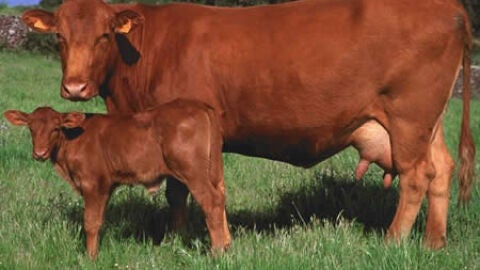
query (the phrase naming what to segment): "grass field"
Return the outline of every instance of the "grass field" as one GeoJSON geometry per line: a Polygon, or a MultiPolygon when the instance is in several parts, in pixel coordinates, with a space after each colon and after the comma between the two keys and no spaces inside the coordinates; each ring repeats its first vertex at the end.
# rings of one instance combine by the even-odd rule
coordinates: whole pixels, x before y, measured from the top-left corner
{"type": "MultiPolygon", "coordinates": [[[[83,202],[54,172],[51,164],[35,162],[31,157],[30,135],[27,129],[9,126],[0,118],[0,269],[480,269],[480,187],[474,186],[471,207],[463,210],[456,207],[457,183],[454,178],[448,228],[448,247],[440,251],[427,250],[421,246],[426,214],[424,207],[409,239],[398,245],[383,244],[383,234],[393,216],[398,196],[396,186],[388,190],[383,190],[381,180],[382,172],[376,168],[371,169],[362,182],[353,181],[353,171],[358,157],[354,151],[348,150],[309,170],[300,169],[281,163],[229,154],[224,154],[227,195],[227,211],[234,244],[224,256],[214,259],[208,256],[208,238],[201,211],[194,202],[190,203],[190,228],[187,235],[167,234],[159,245],[153,244],[162,238],[167,214],[167,205],[163,189],[151,198],[142,187],[121,187],[114,193],[107,209],[106,220],[102,230],[99,256],[96,262],[90,261],[85,254],[82,224],[83,202]]],[[[38,55],[0,52],[0,112],[13,108],[29,111],[41,105],[50,105],[61,111],[78,110],[99,112],[105,110],[102,101],[96,100],[85,103],[74,103],[63,100],[59,97],[60,63],[38,55]]],[[[460,100],[451,100],[445,119],[446,136],[449,147],[456,157],[461,106],[460,100]]],[[[472,108],[472,126],[474,136],[478,143],[480,131],[480,101],[474,101],[472,108]]],[[[480,163],[477,158],[475,168],[479,171],[480,163]]]]}

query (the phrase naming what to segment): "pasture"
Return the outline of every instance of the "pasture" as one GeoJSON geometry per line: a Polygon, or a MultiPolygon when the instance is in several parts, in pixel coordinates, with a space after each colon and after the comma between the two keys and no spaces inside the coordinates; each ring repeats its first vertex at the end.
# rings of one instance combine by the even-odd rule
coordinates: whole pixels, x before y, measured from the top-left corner
{"type": "MultiPolygon", "coordinates": [[[[67,183],[55,174],[50,162],[41,163],[32,160],[30,136],[26,128],[13,127],[0,118],[0,269],[480,269],[480,185],[475,184],[470,207],[464,210],[456,205],[458,184],[454,176],[448,224],[448,247],[440,251],[431,251],[421,246],[426,216],[425,204],[413,229],[411,236],[399,245],[384,244],[383,235],[393,216],[398,198],[397,180],[392,188],[384,190],[382,186],[382,172],[373,165],[361,182],[354,182],[353,171],[358,160],[356,152],[350,149],[308,170],[298,168],[282,163],[224,153],[225,174],[227,194],[227,214],[234,242],[226,254],[218,258],[208,256],[208,237],[201,210],[190,198],[189,212],[190,222],[188,231],[182,234],[163,234],[168,211],[163,187],[152,197],[141,187],[121,187],[115,191],[108,206],[102,231],[98,259],[94,262],[89,260],[85,253],[84,236],[82,229],[83,203],[67,183]]],[[[60,63],[56,60],[29,53],[0,52],[0,112],[13,108],[30,112],[38,106],[49,105],[60,111],[79,110],[93,112],[104,112],[103,102],[99,99],[84,103],[75,103],[60,99],[59,93],[60,63]]],[[[461,101],[453,98],[450,102],[444,122],[447,145],[455,158],[457,153],[461,108],[461,101]]],[[[472,101],[472,132],[480,150],[480,101],[472,101]]],[[[476,170],[480,172],[480,160],[476,158],[476,170]]]]}

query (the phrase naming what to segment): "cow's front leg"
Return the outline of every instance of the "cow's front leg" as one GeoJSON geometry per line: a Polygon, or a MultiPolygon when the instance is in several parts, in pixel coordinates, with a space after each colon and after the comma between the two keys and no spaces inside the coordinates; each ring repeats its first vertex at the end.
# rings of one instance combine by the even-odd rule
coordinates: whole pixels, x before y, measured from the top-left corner
{"type": "Polygon", "coordinates": [[[167,180],[166,195],[168,203],[170,207],[170,212],[169,229],[173,231],[182,231],[185,229],[187,217],[186,213],[187,203],[187,198],[189,191],[185,184],[172,177],[168,177],[167,180]]]}
{"type": "Polygon", "coordinates": [[[84,227],[86,234],[86,245],[87,253],[91,259],[95,259],[98,253],[99,231],[103,222],[104,211],[109,198],[109,192],[102,192],[98,190],[91,190],[87,191],[83,190],[83,196],[85,205],[84,216],[84,227]]]}

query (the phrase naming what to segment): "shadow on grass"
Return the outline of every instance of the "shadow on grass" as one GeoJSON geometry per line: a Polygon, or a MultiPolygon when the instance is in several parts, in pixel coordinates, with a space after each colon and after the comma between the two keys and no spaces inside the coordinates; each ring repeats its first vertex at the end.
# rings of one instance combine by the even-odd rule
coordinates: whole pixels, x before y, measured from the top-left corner
{"type": "Polygon", "coordinates": [[[357,182],[351,179],[345,179],[324,175],[316,175],[313,184],[303,186],[294,192],[288,192],[282,195],[279,203],[275,210],[269,213],[242,211],[228,214],[229,222],[233,228],[240,227],[262,231],[271,231],[275,228],[287,228],[297,224],[306,224],[313,218],[330,221],[335,224],[340,216],[348,220],[355,220],[363,224],[366,231],[382,231],[386,229],[393,219],[398,199],[398,192],[396,188],[385,189],[377,183],[367,183],[357,182]]]}
{"type": "MultiPolygon", "coordinates": [[[[116,238],[134,238],[139,241],[151,241],[155,244],[160,244],[164,237],[166,230],[166,226],[168,219],[168,207],[161,208],[154,202],[143,196],[129,196],[127,198],[115,203],[110,202],[107,207],[104,222],[102,226],[102,231],[108,230],[110,234],[113,233],[116,238]]],[[[83,215],[84,209],[82,205],[77,205],[64,209],[64,215],[68,220],[74,224],[83,226],[83,215]]]]}
{"type": "MultiPolygon", "coordinates": [[[[272,232],[276,228],[289,228],[296,224],[307,224],[314,217],[335,223],[340,215],[347,220],[355,220],[364,225],[365,231],[384,231],[390,223],[395,212],[398,195],[397,189],[391,188],[385,191],[379,183],[367,183],[357,182],[353,180],[318,174],[314,180],[295,191],[282,194],[276,209],[265,212],[255,212],[244,210],[227,213],[230,226],[233,232],[239,229],[253,231],[272,232]]],[[[118,202],[110,203],[107,209],[103,229],[114,233],[115,237],[124,238],[133,237],[139,241],[151,240],[154,244],[160,244],[165,234],[168,217],[168,207],[160,208],[155,202],[142,196],[130,196],[118,202]]],[[[188,238],[200,239],[203,243],[208,237],[205,224],[201,210],[197,204],[190,204],[189,211],[189,225],[188,234],[184,235],[184,239],[188,245],[188,238]]],[[[83,206],[73,206],[64,210],[67,218],[77,225],[83,223],[83,206]]]]}

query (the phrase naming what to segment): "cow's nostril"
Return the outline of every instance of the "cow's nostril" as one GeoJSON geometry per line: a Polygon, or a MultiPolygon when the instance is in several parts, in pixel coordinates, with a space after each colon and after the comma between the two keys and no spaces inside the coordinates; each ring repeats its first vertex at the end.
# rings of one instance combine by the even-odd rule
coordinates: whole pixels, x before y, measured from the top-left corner
{"type": "Polygon", "coordinates": [[[87,87],[87,83],[84,83],[82,89],[81,87],[80,92],[83,92],[87,87]]]}
{"type": "Polygon", "coordinates": [[[64,92],[67,92],[65,93],[70,94],[70,92],[68,88],[68,86],[67,88],[65,84],[63,84],[63,88],[64,92]]]}

